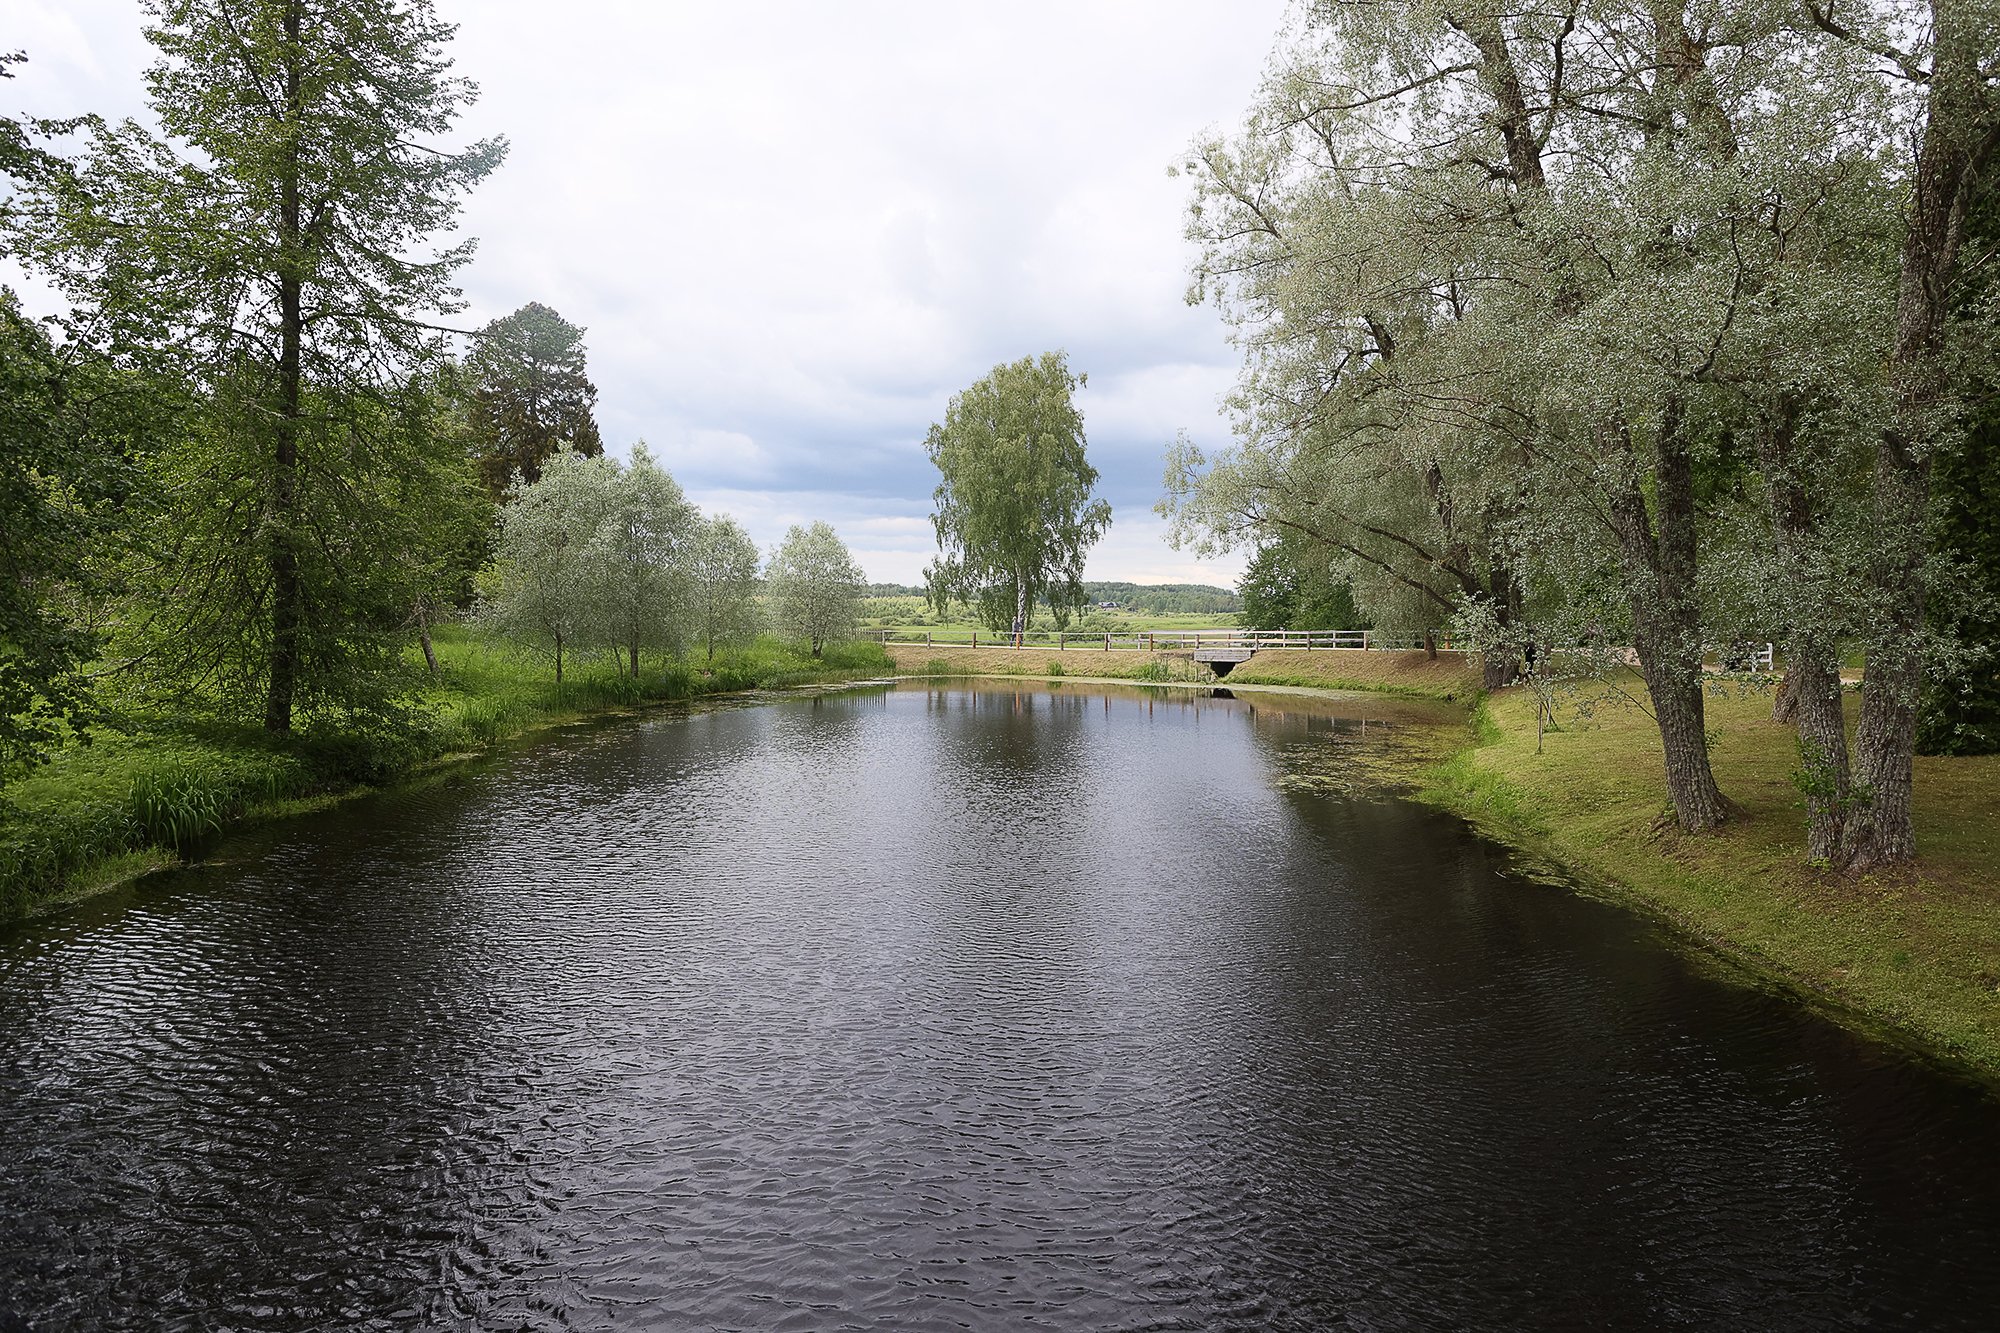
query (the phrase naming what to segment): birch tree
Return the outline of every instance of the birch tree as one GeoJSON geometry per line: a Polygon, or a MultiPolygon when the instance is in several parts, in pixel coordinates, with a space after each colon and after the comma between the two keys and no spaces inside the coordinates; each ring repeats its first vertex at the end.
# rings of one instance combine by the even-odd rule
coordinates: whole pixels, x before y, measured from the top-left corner
{"type": "Polygon", "coordinates": [[[1086,378],[1070,371],[1065,354],[1057,351],[1003,365],[950,400],[944,423],[932,425],[925,446],[940,475],[933,522],[941,555],[925,570],[928,593],[941,614],[951,601],[966,601],[994,630],[1031,625],[1037,601],[1046,602],[1060,626],[1085,602],[1082,579],[1087,552],[1110,525],[1110,505],[1092,495],[1099,473],[1087,462],[1083,420],[1072,399],[1086,378]]]}

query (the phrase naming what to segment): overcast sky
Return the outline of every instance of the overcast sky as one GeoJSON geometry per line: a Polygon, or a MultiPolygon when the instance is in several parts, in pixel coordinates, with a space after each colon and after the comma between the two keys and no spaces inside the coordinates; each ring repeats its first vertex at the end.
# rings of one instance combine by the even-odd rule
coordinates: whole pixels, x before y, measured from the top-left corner
{"type": "MultiPolygon", "coordinates": [[[[648,0],[439,0],[460,31],[452,55],[483,93],[462,124],[467,137],[506,134],[510,158],[472,197],[464,219],[480,250],[461,277],[474,325],[538,299],[584,327],[605,440],[616,451],[643,437],[705,511],[730,511],[768,548],[793,521],[832,521],[874,580],[914,582],[935,548],[928,519],[934,476],[921,442],[951,396],[999,362],[1061,346],[1090,380],[1082,399],[1090,451],[1116,522],[1089,562],[1091,578],[1234,583],[1241,561],[1200,562],[1165,545],[1156,515],[1163,450],[1181,428],[1211,447],[1228,437],[1218,406],[1236,362],[1213,310],[1186,306],[1185,185],[1165,173],[1203,129],[1234,125],[1247,107],[1283,16],[1281,0],[688,4],[648,0]]],[[[140,114],[140,72],[149,60],[137,0],[9,0],[0,49],[23,48],[31,59],[0,91],[8,112],[140,114]]]]}

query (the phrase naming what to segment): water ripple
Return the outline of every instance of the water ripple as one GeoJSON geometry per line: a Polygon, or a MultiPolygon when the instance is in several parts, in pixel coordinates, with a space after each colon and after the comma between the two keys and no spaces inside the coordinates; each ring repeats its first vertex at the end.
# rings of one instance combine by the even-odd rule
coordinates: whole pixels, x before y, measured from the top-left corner
{"type": "Polygon", "coordinates": [[[578,733],[420,793],[362,803],[230,844],[216,865],[0,938],[0,1327],[140,1329],[1187,1329],[1982,1326],[2000,1289],[2000,1117],[1992,1101],[1758,993],[1707,976],[1619,912],[1508,875],[1501,858],[1449,820],[1379,795],[1382,757],[1423,751],[1429,719],[1403,705],[1261,705],[1132,691],[914,689],[680,715],[578,733]]]}

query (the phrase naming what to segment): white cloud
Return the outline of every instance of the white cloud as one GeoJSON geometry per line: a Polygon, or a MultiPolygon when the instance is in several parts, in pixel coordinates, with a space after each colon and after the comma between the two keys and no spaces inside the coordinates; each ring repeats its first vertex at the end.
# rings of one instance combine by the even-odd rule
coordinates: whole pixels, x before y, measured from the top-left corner
{"type": "MultiPolygon", "coordinates": [[[[1283,0],[1018,1],[974,6],[886,0],[729,6],[601,0],[556,11],[528,0],[441,0],[440,10],[461,25],[453,56],[484,93],[463,124],[468,135],[507,134],[510,161],[472,196],[463,221],[481,248],[462,278],[475,323],[539,299],[585,327],[606,438],[618,445],[644,437],[693,495],[731,495],[766,544],[772,522],[826,518],[848,533],[876,578],[909,580],[928,558],[931,476],[920,442],[950,396],[998,362],[1061,346],[1092,379],[1083,401],[1092,451],[1118,524],[1091,561],[1094,577],[1192,579],[1203,566],[1165,548],[1149,505],[1158,492],[1161,450],[1181,427],[1210,442],[1227,433],[1216,407],[1236,364],[1214,312],[1183,304],[1189,255],[1181,236],[1186,187],[1165,170],[1196,133],[1241,116],[1280,21],[1283,0]]],[[[136,111],[146,60],[136,0],[14,0],[9,36],[32,60],[6,90],[17,107],[41,114],[136,111]]]]}

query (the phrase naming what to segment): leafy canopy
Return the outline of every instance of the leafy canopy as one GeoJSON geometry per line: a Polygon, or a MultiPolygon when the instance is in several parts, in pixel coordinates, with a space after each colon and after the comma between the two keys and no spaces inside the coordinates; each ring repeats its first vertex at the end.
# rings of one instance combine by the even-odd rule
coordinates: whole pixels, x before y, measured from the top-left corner
{"type": "Polygon", "coordinates": [[[833,528],[825,522],[815,522],[809,527],[793,526],[771,559],[766,576],[776,621],[782,631],[807,643],[813,657],[818,658],[826,644],[853,635],[861,597],[867,585],[865,575],[833,528]]]}
{"type": "Polygon", "coordinates": [[[982,621],[998,630],[1018,616],[1026,627],[1037,601],[1046,601],[1060,626],[1086,601],[1082,578],[1086,553],[1110,525],[1110,506],[1091,496],[1099,475],[1087,460],[1083,422],[1072,396],[1086,379],[1070,371],[1064,352],[1054,351],[1001,366],[951,399],[944,423],[931,426],[925,448],[941,475],[933,520],[941,555],[926,570],[927,591],[940,614],[953,599],[975,604],[982,621]]]}
{"type": "Polygon", "coordinates": [[[531,302],[506,317],[492,321],[480,332],[466,366],[473,382],[469,414],[478,468],[491,492],[502,495],[517,471],[531,482],[538,479],[543,462],[564,444],[587,456],[602,453],[602,440],[594,415],[597,390],[588,376],[582,329],[539,302],[531,302]]]}

